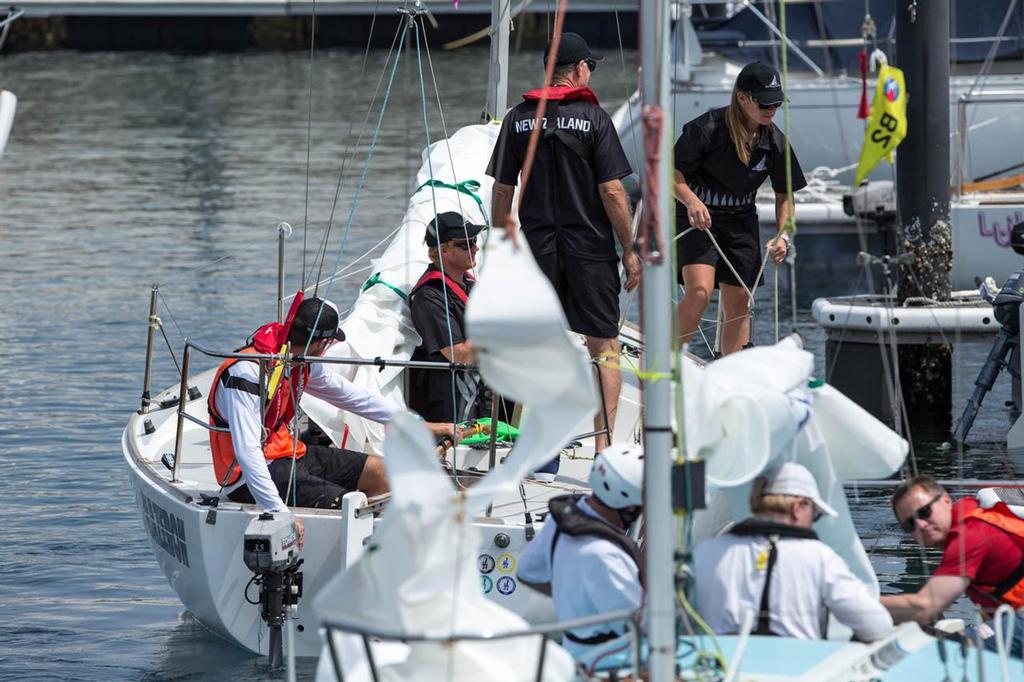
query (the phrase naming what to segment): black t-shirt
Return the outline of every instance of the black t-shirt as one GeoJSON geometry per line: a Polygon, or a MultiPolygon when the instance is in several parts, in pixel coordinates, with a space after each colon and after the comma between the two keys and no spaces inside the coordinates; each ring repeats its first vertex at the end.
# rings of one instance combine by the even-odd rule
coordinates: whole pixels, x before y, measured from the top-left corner
{"type": "MultiPolygon", "coordinates": [[[[557,138],[541,135],[519,216],[520,223],[533,252],[545,255],[556,250],[579,257],[600,260],[617,259],[613,229],[600,197],[597,184],[623,178],[630,174],[631,169],[609,115],[599,106],[581,100],[559,101],[549,100],[541,126],[552,125],[557,117],[558,127],[589,145],[592,155],[589,163],[557,138]]],[[[510,110],[503,120],[501,130],[486,172],[498,182],[515,187],[524,161],[538,101],[524,101],[510,110]]]]}
{"type": "MultiPolygon", "coordinates": [[[[454,371],[457,411],[452,404],[452,371],[410,368],[409,407],[428,421],[441,422],[461,421],[489,414],[483,400],[477,400],[481,383],[475,372],[454,371]]],[[[423,342],[414,351],[412,359],[447,363],[448,359],[439,351],[444,348],[465,342],[465,304],[449,286],[447,296],[447,311],[445,305],[445,294],[440,280],[431,280],[415,291],[410,298],[411,318],[423,342]],[[449,337],[449,320],[451,333],[449,337]]],[[[467,277],[462,282],[464,291],[468,295],[475,281],[467,277]]],[[[438,271],[438,266],[431,264],[426,272],[438,271]]]]}
{"type": "MultiPolygon", "coordinates": [[[[749,165],[743,165],[737,155],[725,121],[725,107],[711,110],[685,124],[681,134],[675,144],[675,168],[681,172],[690,188],[707,207],[712,216],[746,216],[756,212],[755,196],[758,189],[769,176],[775,193],[786,193],[785,151],[785,136],[776,125],[762,126],[751,153],[749,165]]],[[[794,151],[790,148],[793,192],[807,185],[794,151]]],[[[676,201],[677,225],[689,226],[686,207],[676,201]]]]}

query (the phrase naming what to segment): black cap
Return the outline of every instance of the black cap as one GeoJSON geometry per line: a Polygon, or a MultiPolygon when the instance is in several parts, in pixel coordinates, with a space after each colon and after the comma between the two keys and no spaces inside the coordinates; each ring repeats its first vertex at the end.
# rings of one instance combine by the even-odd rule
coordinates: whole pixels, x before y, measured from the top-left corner
{"type": "Polygon", "coordinates": [[[467,221],[458,212],[445,212],[437,215],[435,219],[430,222],[425,233],[425,240],[428,246],[437,246],[439,242],[443,243],[453,239],[473,239],[484,229],[483,225],[472,224],[467,221]],[[439,229],[435,230],[436,225],[439,229]]]}
{"type": "Polygon", "coordinates": [[[753,62],[746,65],[739,74],[736,80],[737,89],[749,93],[758,104],[769,105],[781,104],[785,99],[780,78],[778,71],[769,65],[759,62],[753,62]]]}
{"type": "Polygon", "coordinates": [[[294,344],[305,344],[311,340],[314,342],[330,338],[344,340],[344,333],[338,329],[339,317],[336,306],[332,303],[316,297],[303,300],[293,320],[289,340],[294,344]]]}
{"type": "MultiPolygon", "coordinates": [[[[583,37],[576,33],[566,32],[561,35],[555,61],[556,66],[575,64],[588,58],[598,62],[604,59],[603,55],[592,51],[583,37]]],[[[549,42],[544,51],[544,64],[547,65],[547,57],[550,52],[551,43],[549,42]]]]}

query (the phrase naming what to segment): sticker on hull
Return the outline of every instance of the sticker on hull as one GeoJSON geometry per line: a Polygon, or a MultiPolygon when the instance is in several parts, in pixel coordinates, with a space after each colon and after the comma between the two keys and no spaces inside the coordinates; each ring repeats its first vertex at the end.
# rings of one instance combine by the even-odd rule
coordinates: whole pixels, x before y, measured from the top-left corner
{"type": "Polygon", "coordinates": [[[153,541],[171,556],[186,567],[189,567],[188,549],[184,523],[179,517],[166,511],[140,492],[139,498],[147,531],[153,541]]]}

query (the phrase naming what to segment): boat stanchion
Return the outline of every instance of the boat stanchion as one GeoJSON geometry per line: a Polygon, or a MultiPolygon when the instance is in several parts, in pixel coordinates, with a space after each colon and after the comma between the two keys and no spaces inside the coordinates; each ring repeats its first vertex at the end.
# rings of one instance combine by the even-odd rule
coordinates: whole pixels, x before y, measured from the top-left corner
{"type": "Polygon", "coordinates": [[[172,476],[172,483],[180,483],[179,474],[184,423],[186,414],[188,389],[188,378],[190,354],[190,343],[188,337],[185,340],[182,360],[177,419],[172,476]]]}
{"type": "Polygon", "coordinates": [[[277,285],[277,319],[278,323],[283,323],[284,319],[284,297],[283,292],[284,270],[284,243],[292,234],[293,229],[289,223],[282,222],[277,225],[276,229],[278,236],[278,262],[277,285]]]}
{"type": "Polygon", "coordinates": [[[143,388],[140,408],[138,413],[143,415],[148,413],[150,409],[151,393],[151,377],[153,353],[153,345],[155,332],[161,322],[156,314],[159,285],[153,283],[151,291],[145,362],[143,388]]]}

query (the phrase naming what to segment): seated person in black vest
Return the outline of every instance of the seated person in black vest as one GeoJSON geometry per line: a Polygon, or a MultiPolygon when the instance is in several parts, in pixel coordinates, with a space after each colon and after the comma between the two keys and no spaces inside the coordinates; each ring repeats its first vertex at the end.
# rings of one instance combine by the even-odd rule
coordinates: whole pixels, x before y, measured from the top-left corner
{"type": "Polygon", "coordinates": [[[826,638],[829,612],[840,622],[851,628],[858,641],[872,641],[888,634],[894,625],[890,616],[864,582],[854,575],[843,559],[817,536],[811,526],[823,515],[834,517],[838,515],[821,497],[812,474],[800,464],[786,461],[755,480],[750,497],[752,517],[734,526],[728,533],[701,541],[694,552],[694,571],[696,578],[696,608],[709,627],[719,634],[737,634],[749,618],[753,634],[811,639],[826,638]]]}
{"type": "MultiPolygon", "coordinates": [[[[614,444],[603,449],[595,458],[589,480],[593,493],[587,496],[564,495],[549,500],[550,513],[541,531],[520,556],[517,576],[522,583],[553,597],[555,611],[559,621],[575,620],[604,613],[638,610],[642,605],[644,597],[641,566],[641,551],[626,532],[642,511],[644,462],[641,447],[634,445],[614,444]]],[[[591,652],[593,647],[622,636],[626,631],[626,622],[618,621],[567,630],[562,645],[577,659],[591,652]]]]}
{"type": "MultiPolygon", "coordinates": [[[[427,227],[425,238],[431,263],[410,293],[411,319],[422,341],[413,353],[412,360],[473,364],[475,353],[465,333],[465,311],[469,294],[475,281],[470,271],[476,266],[477,238],[484,226],[467,223],[459,213],[447,212],[438,215],[427,227]]],[[[448,422],[458,422],[490,415],[489,401],[483,400],[484,386],[475,372],[412,368],[410,372],[408,404],[429,422],[443,414],[448,422]]]]}

